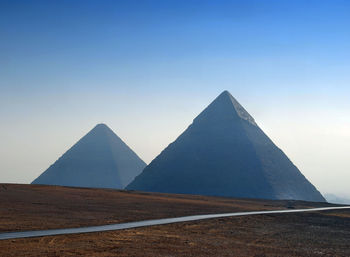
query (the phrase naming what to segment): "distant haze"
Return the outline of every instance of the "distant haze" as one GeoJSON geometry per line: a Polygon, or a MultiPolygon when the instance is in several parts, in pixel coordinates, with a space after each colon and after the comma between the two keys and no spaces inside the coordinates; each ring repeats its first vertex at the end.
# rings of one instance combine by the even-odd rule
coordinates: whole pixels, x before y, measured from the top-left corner
{"type": "Polygon", "coordinates": [[[0,3],[0,182],[29,183],[52,164],[72,145],[98,123],[105,123],[123,139],[147,164],[183,132],[196,116],[223,90],[228,90],[242,104],[271,139],[281,148],[308,179],[323,193],[332,193],[350,199],[350,157],[350,50],[350,1],[224,1],[219,5],[212,1],[150,1],[29,1],[5,0],[0,3]]]}

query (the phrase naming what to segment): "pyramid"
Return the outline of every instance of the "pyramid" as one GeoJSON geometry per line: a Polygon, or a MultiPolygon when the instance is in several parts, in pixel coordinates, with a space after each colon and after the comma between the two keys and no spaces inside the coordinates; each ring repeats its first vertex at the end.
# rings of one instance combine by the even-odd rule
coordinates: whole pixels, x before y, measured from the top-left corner
{"type": "Polygon", "coordinates": [[[143,169],[146,165],[113,131],[104,124],[98,124],[65,153],[52,165],[36,179],[31,184],[42,184],[67,186],[122,189],[136,177],[143,169]]]}
{"type": "Polygon", "coordinates": [[[291,199],[313,201],[326,201],[317,190],[301,173],[298,169],[278,147],[264,133],[249,114],[232,96],[228,91],[224,91],[203,111],[194,119],[192,124],[172,143],[165,149],[128,185],[126,189],[143,191],[175,193],[250,198],[277,199],[291,199]]]}

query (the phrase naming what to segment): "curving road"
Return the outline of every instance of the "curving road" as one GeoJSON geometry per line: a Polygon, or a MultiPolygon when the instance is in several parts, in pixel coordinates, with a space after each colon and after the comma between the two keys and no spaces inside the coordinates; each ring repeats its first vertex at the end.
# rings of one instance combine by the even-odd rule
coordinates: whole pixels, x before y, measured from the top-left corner
{"type": "Polygon", "coordinates": [[[142,227],[175,223],[208,219],[217,218],[240,216],[258,215],[267,214],[299,213],[300,212],[311,212],[333,210],[346,209],[350,209],[350,206],[342,206],[340,207],[329,207],[317,208],[303,209],[283,210],[261,211],[239,212],[231,213],[217,214],[197,215],[181,217],[173,218],[168,218],[151,220],[131,222],[125,223],[105,225],[99,226],[94,226],[75,228],[58,229],[42,230],[32,231],[14,232],[0,233],[0,240],[34,237],[49,236],[58,235],[73,234],[84,233],[97,232],[126,229],[142,227]]]}

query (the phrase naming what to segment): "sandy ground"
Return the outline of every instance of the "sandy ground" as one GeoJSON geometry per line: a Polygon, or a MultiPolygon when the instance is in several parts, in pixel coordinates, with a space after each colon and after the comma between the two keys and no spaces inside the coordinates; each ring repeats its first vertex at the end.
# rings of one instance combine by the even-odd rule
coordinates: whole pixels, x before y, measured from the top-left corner
{"type": "MultiPolygon", "coordinates": [[[[126,230],[120,231],[9,240],[0,241],[0,256],[350,256],[350,210],[313,213],[281,214],[226,218],[126,230]]],[[[75,227],[81,225],[96,225],[138,220],[209,213],[292,208],[319,207],[325,204],[296,201],[271,201],[176,195],[140,193],[111,190],[71,188],[60,187],[1,184],[0,189],[0,231],[8,231],[68,227],[75,227]]]]}

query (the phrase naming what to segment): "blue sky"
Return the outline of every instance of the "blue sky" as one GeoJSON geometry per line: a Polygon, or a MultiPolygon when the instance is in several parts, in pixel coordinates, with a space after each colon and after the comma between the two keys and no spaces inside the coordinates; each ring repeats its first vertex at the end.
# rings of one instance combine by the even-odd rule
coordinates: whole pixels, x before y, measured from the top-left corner
{"type": "Polygon", "coordinates": [[[105,122],[135,150],[146,162],[150,161],[191,123],[192,119],[223,90],[228,90],[241,102],[278,146],[282,148],[306,176],[323,192],[330,192],[350,196],[350,192],[345,182],[350,180],[350,162],[348,157],[350,138],[350,1],[323,1],[228,1],[182,0],[142,1],[12,1],[0,0],[0,141],[0,181],[28,183],[58,158],[69,147],[97,123],[105,122]]]}

